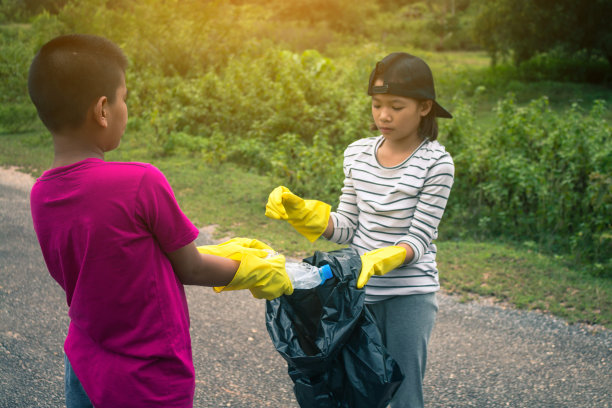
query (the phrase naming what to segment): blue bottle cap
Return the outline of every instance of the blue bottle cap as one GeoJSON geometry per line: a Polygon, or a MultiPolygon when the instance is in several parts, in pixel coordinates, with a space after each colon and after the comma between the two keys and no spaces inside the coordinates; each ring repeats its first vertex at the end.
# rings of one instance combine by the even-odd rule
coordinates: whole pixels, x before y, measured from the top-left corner
{"type": "Polygon", "coordinates": [[[328,279],[332,277],[333,277],[333,275],[330,266],[327,264],[324,265],[320,267],[320,272],[323,279],[323,282],[328,279]]]}

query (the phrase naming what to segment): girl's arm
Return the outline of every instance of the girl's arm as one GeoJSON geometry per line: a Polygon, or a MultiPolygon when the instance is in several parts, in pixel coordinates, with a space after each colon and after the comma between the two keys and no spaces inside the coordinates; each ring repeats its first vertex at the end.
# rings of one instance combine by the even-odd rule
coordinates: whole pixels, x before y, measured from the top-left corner
{"type": "Polygon", "coordinates": [[[324,238],[329,239],[330,239],[334,231],[334,226],[332,218],[330,217],[328,221],[328,224],[326,229],[322,234],[324,238]]]}
{"type": "Polygon", "coordinates": [[[327,228],[322,235],[327,239],[338,244],[347,244],[351,242],[358,225],[358,217],[359,211],[357,205],[356,198],[357,196],[353,184],[350,167],[351,167],[351,156],[347,156],[348,148],[345,154],[343,168],[345,176],[342,190],[337,211],[330,214],[327,228]]]}
{"type": "Polygon", "coordinates": [[[414,256],[414,251],[411,246],[405,243],[401,242],[396,245],[405,249],[406,251],[406,256],[404,262],[406,264],[408,264],[413,260],[414,256]]]}
{"type": "Polygon", "coordinates": [[[397,240],[396,245],[400,245],[404,247],[408,246],[411,250],[407,250],[406,263],[413,263],[418,262],[425,253],[428,247],[437,236],[437,229],[444,212],[454,179],[454,165],[451,156],[446,153],[434,163],[429,170],[428,175],[424,183],[415,211],[413,220],[411,226],[407,235],[397,240]]]}

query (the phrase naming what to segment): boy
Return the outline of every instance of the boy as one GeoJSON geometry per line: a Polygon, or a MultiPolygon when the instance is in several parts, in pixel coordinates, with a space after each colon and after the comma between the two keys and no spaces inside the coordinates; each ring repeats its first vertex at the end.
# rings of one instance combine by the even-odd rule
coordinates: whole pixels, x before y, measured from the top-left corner
{"type": "Polygon", "coordinates": [[[249,288],[255,297],[270,299],[293,291],[281,256],[266,258],[268,246],[256,240],[236,239],[220,245],[197,248],[194,243],[199,231],[181,211],[164,175],[150,164],[104,162],[104,153],[118,147],[127,122],[125,71],[128,62],[119,47],[104,38],[88,35],[68,35],[55,38],[42,47],[31,63],[28,81],[29,93],[41,119],[53,136],[55,156],[51,169],[44,172],[31,189],[31,207],[34,226],[49,272],[65,291],[71,320],[65,344],[67,407],[188,407],[192,406],[195,381],[189,332],[189,316],[183,284],[214,286],[216,291],[249,288]]]}

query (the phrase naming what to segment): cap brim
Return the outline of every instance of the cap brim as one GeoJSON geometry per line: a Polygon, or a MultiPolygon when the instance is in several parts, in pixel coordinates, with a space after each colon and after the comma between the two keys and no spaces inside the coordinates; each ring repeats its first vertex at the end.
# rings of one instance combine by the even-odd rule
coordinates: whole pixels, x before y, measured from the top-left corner
{"type": "Polygon", "coordinates": [[[445,118],[453,118],[453,116],[445,109],[435,101],[433,101],[435,109],[436,117],[445,118]]]}

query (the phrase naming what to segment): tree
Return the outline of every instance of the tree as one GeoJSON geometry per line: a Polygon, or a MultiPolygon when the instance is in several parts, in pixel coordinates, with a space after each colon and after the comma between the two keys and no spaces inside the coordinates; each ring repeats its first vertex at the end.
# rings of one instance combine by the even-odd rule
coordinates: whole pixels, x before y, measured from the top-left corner
{"type": "Polygon", "coordinates": [[[578,0],[480,0],[479,13],[474,23],[474,32],[476,40],[486,49],[496,62],[497,57],[511,54],[516,65],[526,61],[538,53],[558,48],[568,53],[585,50],[591,53],[598,54],[606,58],[612,67],[612,31],[610,27],[610,21],[612,17],[612,0],[592,0],[587,2],[578,0]]]}
{"type": "Polygon", "coordinates": [[[35,15],[45,10],[51,13],[56,13],[66,4],[67,0],[0,0],[0,12],[7,21],[18,21],[35,15]]]}

